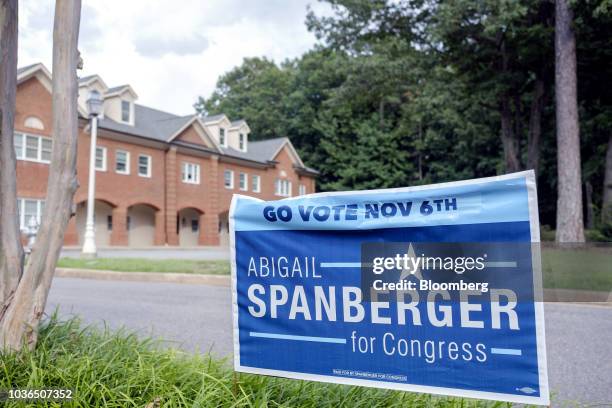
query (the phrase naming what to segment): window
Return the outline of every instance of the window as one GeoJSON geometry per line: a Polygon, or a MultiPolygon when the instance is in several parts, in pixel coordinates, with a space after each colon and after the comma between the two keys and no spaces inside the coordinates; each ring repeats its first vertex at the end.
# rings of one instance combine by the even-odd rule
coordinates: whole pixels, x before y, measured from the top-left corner
{"type": "Polygon", "coordinates": [[[122,121],[127,123],[131,122],[131,103],[128,101],[122,100],[121,103],[121,119],[122,121]]]}
{"type": "Polygon", "coordinates": [[[113,225],[113,220],[112,215],[108,215],[107,218],[107,229],[108,231],[112,231],[113,225]]]}
{"type": "Polygon", "coordinates": [[[246,135],[242,133],[240,133],[239,136],[239,149],[242,151],[246,151],[246,135]]]}
{"type": "Polygon", "coordinates": [[[129,152],[121,150],[116,150],[116,164],[115,171],[120,174],[130,174],[130,156],[129,152]]]}
{"type": "Polygon", "coordinates": [[[145,155],[139,155],[138,160],[138,175],[142,177],[151,177],[151,163],[152,159],[151,156],[145,155]]]}
{"type": "Polygon", "coordinates": [[[95,164],[95,169],[99,171],[106,171],[107,168],[106,163],[106,151],[107,151],[105,147],[96,147],[95,164]]]}
{"type": "Polygon", "coordinates": [[[200,184],[200,165],[196,164],[184,162],[182,165],[182,181],[185,183],[200,184]]]}
{"type": "Polygon", "coordinates": [[[277,179],[275,182],[275,194],[278,196],[282,196],[287,197],[291,196],[291,192],[292,188],[291,187],[292,183],[288,180],[284,179],[277,179]]]}
{"type": "Polygon", "coordinates": [[[50,162],[51,160],[52,148],[52,143],[51,139],[43,138],[41,138],[41,161],[46,162],[50,162]]]}
{"type": "Polygon", "coordinates": [[[240,190],[244,191],[248,191],[248,175],[245,173],[240,173],[239,176],[239,186],[240,190]]]}
{"type": "Polygon", "coordinates": [[[25,230],[28,226],[31,219],[34,219],[39,226],[42,218],[42,214],[44,211],[44,200],[30,199],[18,199],[18,206],[19,226],[21,230],[25,230]]]}
{"type": "Polygon", "coordinates": [[[302,184],[300,184],[299,187],[299,195],[305,195],[306,193],[306,186],[302,184]]]}
{"type": "Polygon", "coordinates": [[[26,141],[25,158],[27,159],[39,161],[40,160],[40,151],[39,147],[40,143],[40,138],[36,136],[26,135],[26,141]]]}
{"type": "Polygon", "coordinates": [[[224,128],[220,128],[219,131],[219,142],[222,146],[227,147],[227,142],[224,128]]]}
{"type": "Polygon", "coordinates": [[[198,232],[199,228],[199,220],[197,219],[192,219],[191,222],[191,231],[194,232],[198,232]]]}
{"type": "Polygon", "coordinates": [[[261,181],[260,176],[256,175],[253,175],[252,178],[252,191],[256,193],[262,192],[261,191],[261,181]]]}
{"type": "Polygon", "coordinates": [[[52,139],[45,137],[20,133],[14,133],[14,145],[16,157],[19,160],[25,160],[45,163],[49,163],[51,159],[52,145],[52,139]]]}
{"type": "Polygon", "coordinates": [[[22,159],[23,157],[23,139],[24,134],[15,133],[14,136],[14,144],[16,156],[17,159],[22,159]]]}
{"type": "Polygon", "coordinates": [[[128,216],[126,218],[126,230],[128,230],[128,232],[131,228],[131,218],[132,217],[128,216]]]}
{"type": "Polygon", "coordinates": [[[224,183],[225,187],[229,189],[233,189],[234,185],[234,179],[233,181],[234,175],[233,171],[229,170],[225,170],[224,175],[224,183]]]}

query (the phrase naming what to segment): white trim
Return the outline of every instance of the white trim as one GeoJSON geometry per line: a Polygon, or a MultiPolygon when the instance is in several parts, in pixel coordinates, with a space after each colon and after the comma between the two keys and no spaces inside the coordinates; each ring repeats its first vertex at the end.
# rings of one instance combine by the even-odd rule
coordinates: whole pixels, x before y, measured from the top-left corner
{"type": "Polygon", "coordinates": [[[21,155],[18,155],[15,147],[15,154],[17,160],[32,162],[36,163],[49,164],[51,160],[46,160],[42,158],[42,154],[43,148],[42,149],[43,140],[51,142],[51,149],[53,149],[53,139],[49,137],[40,135],[23,132],[19,131],[15,131],[13,135],[14,141],[16,137],[21,137],[21,144],[22,148],[21,155]],[[26,157],[27,145],[27,139],[28,137],[37,139],[37,158],[26,157]]]}
{"type": "Polygon", "coordinates": [[[218,128],[219,134],[218,136],[219,140],[219,144],[223,147],[227,148],[228,146],[228,133],[227,128],[221,127],[218,128]],[[223,142],[221,139],[221,133],[223,133],[223,142]]]}
{"type": "Polygon", "coordinates": [[[189,162],[183,161],[181,164],[181,181],[184,183],[189,184],[200,185],[200,165],[196,163],[189,162]],[[193,170],[193,178],[190,180],[184,177],[189,173],[188,171],[189,169],[193,170]]]}
{"type": "Polygon", "coordinates": [[[285,146],[289,146],[290,152],[294,159],[300,166],[301,167],[305,167],[304,164],[301,159],[295,148],[289,139],[285,137],[284,141],[271,157],[270,160],[274,160],[276,157],[282,150],[285,146]]]}
{"type": "Polygon", "coordinates": [[[298,195],[306,195],[306,185],[304,184],[299,184],[298,191],[298,195]]]}
{"type": "Polygon", "coordinates": [[[248,137],[246,133],[240,132],[238,134],[238,142],[239,150],[243,152],[247,152],[248,148],[248,137]],[[242,140],[243,147],[240,147],[241,142],[241,138],[244,138],[243,142],[242,140]]]}
{"type": "Polygon", "coordinates": [[[257,193],[261,193],[261,176],[259,175],[252,175],[251,186],[251,188],[252,192],[257,193]],[[254,186],[253,183],[256,179],[257,181],[257,182],[254,186]],[[256,189],[255,187],[256,185],[256,189]]]}
{"type": "Polygon", "coordinates": [[[95,170],[104,172],[107,171],[107,148],[103,146],[96,146],[95,163],[95,170]],[[99,148],[102,152],[102,167],[99,168],[97,165],[98,157],[97,153],[99,148]]]}
{"type": "Polygon", "coordinates": [[[120,101],[120,118],[119,122],[124,124],[133,125],[134,123],[134,102],[128,100],[122,99],[120,101]],[[123,119],[123,107],[124,103],[128,103],[128,119],[127,121],[123,119]]]}
{"type": "Polygon", "coordinates": [[[123,175],[129,175],[130,173],[130,152],[126,150],[121,149],[117,149],[116,151],[115,149],[115,173],[123,175]],[[125,171],[121,171],[117,169],[118,157],[119,152],[120,153],[125,153],[126,157],[126,167],[125,171]]]}
{"type": "Polygon", "coordinates": [[[219,152],[222,152],[219,144],[211,134],[204,123],[198,115],[194,115],[191,119],[166,140],[167,143],[169,143],[177,137],[185,130],[195,122],[197,122],[200,127],[198,132],[198,128],[196,126],[196,130],[205,143],[207,142],[219,152]]]}
{"type": "Polygon", "coordinates": [[[248,173],[243,172],[239,172],[239,190],[242,191],[248,191],[249,189],[249,180],[248,173]],[[241,185],[243,180],[243,179],[244,177],[244,189],[243,186],[241,185]]]}
{"type": "Polygon", "coordinates": [[[109,97],[120,96],[126,92],[129,92],[134,99],[138,99],[138,96],[133,89],[129,84],[127,84],[122,86],[118,89],[113,91],[114,92],[105,92],[103,96],[104,100],[105,99],[109,97]]]}
{"type": "Polygon", "coordinates": [[[224,187],[227,189],[233,189],[234,187],[234,171],[232,170],[227,169],[225,170],[224,171],[224,177],[223,175],[224,187]],[[228,187],[225,182],[225,177],[226,173],[229,173],[230,175],[230,179],[231,183],[228,187]]]}
{"type": "Polygon", "coordinates": [[[139,154],[138,157],[137,168],[137,172],[138,176],[146,178],[151,178],[152,170],[152,157],[149,155],[143,154],[139,154]],[[142,157],[147,157],[148,159],[147,172],[146,174],[142,174],[140,171],[140,158],[142,157]]]}
{"type": "MultiPolygon", "coordinates": [[[[229,222],[230,256],[233,326],[234,370],[247,373],[267,375],[304,380],[316,381],[350,385],[358,385],[379,388],[453,396],[475,398],[526,404],[546,405],[550,404],[546,354],[543,299],[535,302],[536,344],[538,356],[540,397],[538,397],[438,387],[375,381],[356,378],[350,378],[302,373],[242,366],[240,360],[240,352],[238,318],[237,277],[235,238],[235,210],[238,200],[245,199],[261,202],[264,200],[248,196],[236,194],[232,197],[228,218],[229,222]]],[[[406,192],[453,187],[513,179],[526,177],[531,237],[532,243],[539,243],[540,239],[537,206],[537,193],[535,183],[535,173],[531,170],[485,178],[450,182],[430,185],[363,191],[326,192],[310,194],[314,197],[325,197],[361,194],[368,195],[383,193],[406,192]]],[[[539,255],[533,256],[533,267],[534,291],[541,288],[541,266],[539,255]]],[[[302,198],[298,196],[287,200],[293,200],[302,198]]]]}

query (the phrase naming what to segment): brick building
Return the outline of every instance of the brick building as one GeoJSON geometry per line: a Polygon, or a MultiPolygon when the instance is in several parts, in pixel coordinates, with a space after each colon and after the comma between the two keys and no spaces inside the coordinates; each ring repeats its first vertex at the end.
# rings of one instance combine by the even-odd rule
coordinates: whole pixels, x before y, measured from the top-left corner
{"type": "MultiPolygon", "coordinates": [[[[75,195],[76,215],[70,220],[65,237],[65,245],[82,245],[85,226],[90,135],[86,109],[86,100],[91,90],[97,89],[104,98],[104,112],[99,120],[96,159],[95,223],[97,245],[102,246],[141,246],[160,245],[185,246],[226,244],[228,239],[228,212],[232,194],[239,193],[265,199],[276,199],[314,192],[317,172],[304,165],[288,138],[281,138],[254,142],[249,140],[250,129],[244,120],[231,121],[224,115],[201,117],[195,115],[179,116],[137,104],[137,95],[129,85],[109,88],[98,75],[79,78],[79,130],[77,172],[80,185],[75,195]]],[[[32,217],[40,221],[44,209],[49,163],[53,143],[52,134],[51,75],[41,63],[18,69],[15,126],[15,147],[17,158],[17,190],[20,212],[20,224],[23,229],[32,217]]]]}

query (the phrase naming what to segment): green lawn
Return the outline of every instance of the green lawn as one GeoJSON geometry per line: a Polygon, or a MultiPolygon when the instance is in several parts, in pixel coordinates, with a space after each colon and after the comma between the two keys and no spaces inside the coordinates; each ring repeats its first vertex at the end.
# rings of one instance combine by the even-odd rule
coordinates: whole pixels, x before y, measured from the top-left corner
{"type": "Polygon", "coordinates": [[[222,361],[206,356],[187,354],[158,347],[154,340],[140,339],[134,334],[124,331],[112,332],[81,326],[76,319],[61,323],[53,317],[41,327],[38,345],[34,351],[25,351],[19,354],[0,354],[0,389],[19,388],[60,388],[73,390],[73,399],[70,403],[51,402],[25,403],[5,402],[3,406],[12,408],[23,407],[143,407],[156,400],[160,407],[344,407],[350,408],[395,407],[467,408],[472,407],[511,407],[511,404],[417,394],[360,387],[344,386],[243,374],[234,376],[228,361],[222,361]]]}
{"type": "MultiPolygon", "coordinates": [[[[585,249],[562,249],[542,248],[542,260],[544,287],[549,288],[575,289],[601,291],[612,291],[612,248],[591,248],[585,249]]],[[[58,264],[59,267],[133,272],[157,272],[225,275],[230,273],[229,261],[191,260],[179,260],[169,259],[165,260],[147,259],[114,258],[81,259],[77,258],[61,258],[58,264]]]]}
{"type": "Polygon", "coordinates": [[[544,288],[580,289],[606,292],[612,290],[612,248],[602,248],[592,247],[583,249],[572,249],[542,248],[542,267],[544,284],[544,288]]]}
{"type": "Polygon", "coordinates": [[[122,258],[100,258],[90,259],[68,258],[61,258],[58,263],[58,267],[117,271],[132,272],[154,272],[177,273],[204,274],[216,274],[221,275],[230,273],[229,261],[194,260],[154,259],[122,258]]]}

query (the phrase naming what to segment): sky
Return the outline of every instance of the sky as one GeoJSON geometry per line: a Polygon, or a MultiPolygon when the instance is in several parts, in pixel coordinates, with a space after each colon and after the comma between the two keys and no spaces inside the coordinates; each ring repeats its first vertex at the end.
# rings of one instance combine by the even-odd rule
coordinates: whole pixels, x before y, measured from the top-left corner
{"type": "MultiPolygon", "coordinates": [[[[83,0],[79,41],[79,49],[85,65],[79,76],[98,73],[109,87],[129,83],[138,95],[137,103],[179,114],[193,113],[193,104],[199,96],[210,96],[220,75],[239,65],[245,57],[265,56],[278,62],[301,55],[315,44],[316,40],[313,34],[308,32],[304,24],[309,4],[317,14],[329,14],[329,7],[314,0],[83,0]]],[[[51,70],[54,2],[50,0],[29,0],[20,2],[18,62],[20,67],[41,61],[51,70]]]]}

